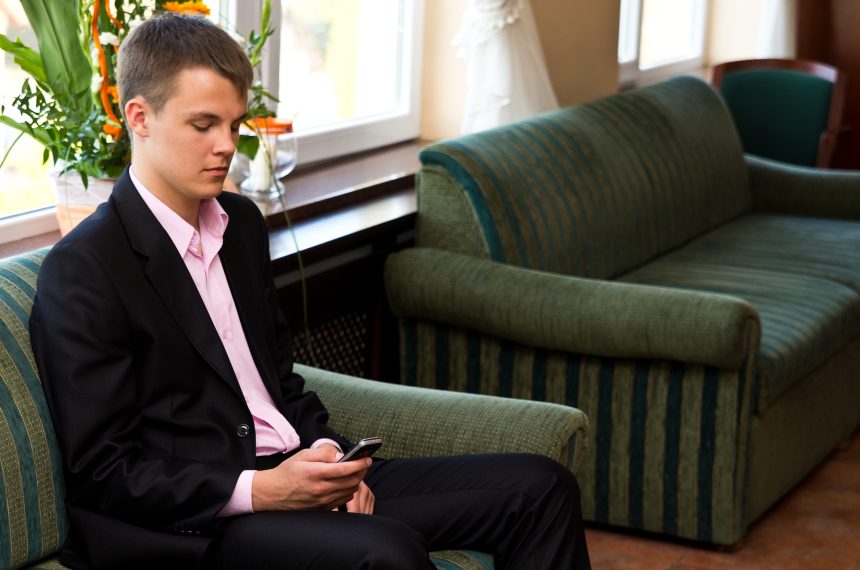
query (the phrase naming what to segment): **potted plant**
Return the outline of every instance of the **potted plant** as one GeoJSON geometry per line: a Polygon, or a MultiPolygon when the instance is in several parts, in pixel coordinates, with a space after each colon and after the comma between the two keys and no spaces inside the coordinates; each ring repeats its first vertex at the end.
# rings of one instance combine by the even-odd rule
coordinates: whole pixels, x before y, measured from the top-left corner
{"type": "MultiPolygon", "coordinates": [[[[149,0],[20,0],[38,42],[38,51],[0,34],[0,45],[29,76],[11,105],[18,113],[13,117],[0,107],[0,122],[32,137],[44,147],[43,161],[52,160],[54,165],[52,176],[57,190],[57,216],[64,233],[87,215],[110,194],[114,181],[130,161],[130,141],[119,107],[115,75],[116,58],[120,42],[137,23],[161,10],[209,15],[205,2],[149,0]]],[[[261,62],[263,46],[273,31],[270,26],[271,0],[264,0],[260,34],[252,33],[244,44],[255,70],[261,62]]],[[[248,114],[250,118],[273,116],[266,103],[275,98],[264,90],[260,83],[255,83],[250,94],[248,114]]],[[[243,137],[239,151],[253,157],[256,152],[256,137],[243,137]]]]}

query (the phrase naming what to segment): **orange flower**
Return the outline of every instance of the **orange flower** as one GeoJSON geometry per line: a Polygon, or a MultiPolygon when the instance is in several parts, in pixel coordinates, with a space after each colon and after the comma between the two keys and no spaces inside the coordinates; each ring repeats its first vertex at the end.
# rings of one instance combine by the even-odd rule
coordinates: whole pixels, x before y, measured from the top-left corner
{"type": "Polygon", "coordinates": [[[119,102],[119,99],[118,88],[116,85],[112,85],[107,88],[108,95],[110,96],[111,100],[115,103],[119,102]]]}
{"type": "Polygon", "coordinates": [[[256,132],[271,134],[279,134],[291,132],[293,131],[292,119],[280,120],[274,117],[257,117],[246,121],[246,124],[256,132]]]}
{"type": "Polygon", "coordinates": [[[115,139],[119,139],[122,133],[123,129],[120,127],[109,122],[107,122],[103,125],[102,129],[104,133],[111,136],[115,139]]]}
{"type": "Polygon", "coordinates": [[[193,1],[189,0],[184,2],[167,2],[163,4],[163,8],[166,10],[183,14],[189,14],[193,15],[197,14],[206,16],[210,15],[210,9],[203,1],[193,1]]]}
{"type": "Polygon", "coordinates": [[[105,112],[110,119],[117,124],[121,122],[114,112],[108,95],[109,87],[108,80],[109,76],[106,56],[102,45],[99,39],[98,19],[101,7],[101,0],[95,0],[92,9],[93,11],[90,23],[91,27],[92,38],[98,52],[100,73],[102,77],[102,81],[100,89],[100,99],[105,112]]]}

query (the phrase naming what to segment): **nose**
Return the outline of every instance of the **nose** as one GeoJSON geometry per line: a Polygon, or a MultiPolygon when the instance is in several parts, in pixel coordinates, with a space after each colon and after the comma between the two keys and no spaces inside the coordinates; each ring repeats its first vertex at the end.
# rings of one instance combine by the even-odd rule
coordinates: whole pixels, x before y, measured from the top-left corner
{"type": "Polygon", "coordinates": [[[236,150],[239,134],[232,129],[230,125],[226,125],[226,127],[217,129],[217,138],[212,152],[217,155],[226,155],[233,154],[236,150]]]}

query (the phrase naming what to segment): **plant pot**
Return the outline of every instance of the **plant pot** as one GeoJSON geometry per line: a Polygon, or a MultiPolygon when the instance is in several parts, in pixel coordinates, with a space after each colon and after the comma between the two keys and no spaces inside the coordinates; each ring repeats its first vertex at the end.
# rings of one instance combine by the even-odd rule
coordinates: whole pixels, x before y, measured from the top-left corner
{"type": "Polygon", "coordinates": [[[50,172],[51,183],[56,197],[56,214],[61,234],[65,235],[84,219],[94,212],[99,205],[107,200],[111,193],[116,179],[106,179],[88,178],[88,187],[84,187],[82,179],[77,172],[71,171],[59,175],[59,167],[50,172]]]}

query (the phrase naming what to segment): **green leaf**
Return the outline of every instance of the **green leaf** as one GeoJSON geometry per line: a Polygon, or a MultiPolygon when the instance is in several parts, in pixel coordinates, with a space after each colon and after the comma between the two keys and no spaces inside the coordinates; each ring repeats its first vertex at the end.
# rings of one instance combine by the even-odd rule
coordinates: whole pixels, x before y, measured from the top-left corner
{"type": "Polygon", "coordinates": [[[0,48],[14,56],[14,62],[24,71],[30,75],[41,85],[47,85],[47,79],[40,55],[34,50],[26,46],[18,39],[14,42],[4,35],[0,33],[0,48]]]}
{"type": "Polygon", "coordinates": [[[92,67],[79,36],[78,0],[20,0],[27,15],[29,22],[37,37],[42,64],[53,95],[61,105],[85,111],[95,105],[89,91],[92,81],[92,67]]]}
{"type": "Polygon", "coordinates": [[[21,132],[29,135],[42,145],[46,145],[51,142],[51,138],[47,131],[40,129],[33,129],[28,125],[17,121],[5,115],[0,115],[0,122],[21,132]]]}
{"type": "Polygon", "coordinates": [[[237,145],[237,151],[251,159],[255,157],[259,147],[260,142],[258,137],[253,135],[240,135],[237,145]]]}

